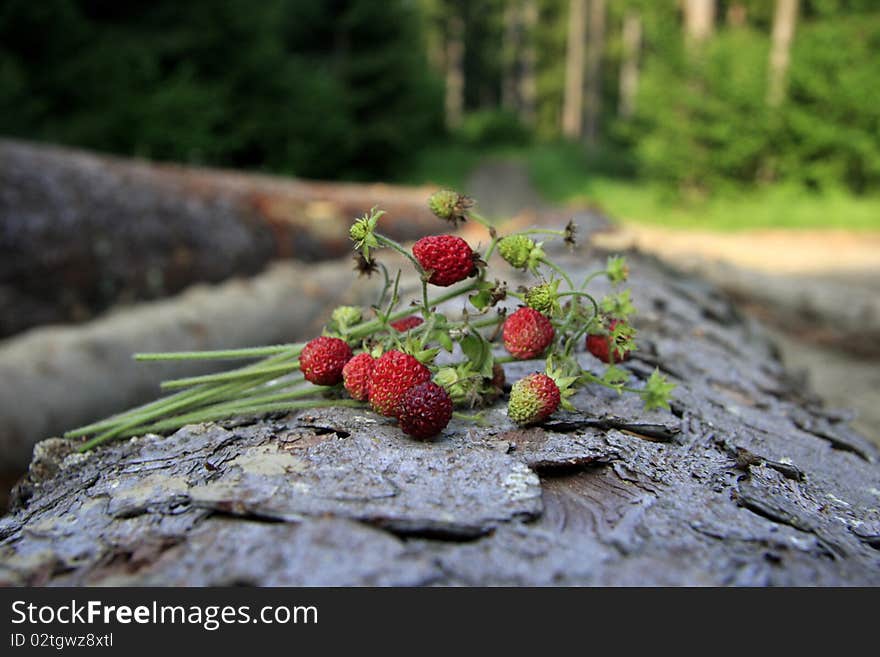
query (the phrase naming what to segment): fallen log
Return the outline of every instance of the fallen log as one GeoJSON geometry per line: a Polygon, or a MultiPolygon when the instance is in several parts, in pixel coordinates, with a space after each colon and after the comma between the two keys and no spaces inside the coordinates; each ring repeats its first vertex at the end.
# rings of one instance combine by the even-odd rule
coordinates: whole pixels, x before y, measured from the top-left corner
{"type": "Polygon", "coordinates": [[[414,239],[438,227],[424,203],[430,190],[373,184],[332,184],[129,160],[55,147],[0,139],[0,338],[41,324],[82,321],[116,304],[165,297],[197,282],[218,282],[237,275],[253,275],[278,257],[310,261],[341,257],[352,250],[346,233],[352,219],[376,204],[386,208],[385,231],[399,240],[414,239]]]}
{"type": "MultiPolygon", "coordinates": [[[[623,365],[641,382],[657,367],[678,385],[670,410],[643,411],[639,400],[594,387],[583,388],[573,400],[579,412],[559,414],[543,425],[523,430],[510,423],[502,405],[491,408],[486,428],[454,420],[440,439],[429,444],[409,440],[387,419],[353,409],[325,409],[189,426],[168,437],[148,435],[110,444],[86,454],[74,453],[75,442],[52,438],[37,445],[29,472],[14,491],[13,512],[0,520],[0,582],[8,584],[311,585],[880,585],[880,467],[877,447],[848,428],[845,414],[824,407],[785,372],[759,325],[746,320],[712,286],[668,270],[649,258],[634,256],[631,262],[632,289],[639,309],[640,350],[623,365]]],[[[544,365],[536,360],[505,365],[509,382],[544,365]]],[[[595,262],[581,254],[563,261],[572,274],[590,269],[595,262]]],[[[599,362],[583,352],[581,365],[599,372],[599,362]]]]}

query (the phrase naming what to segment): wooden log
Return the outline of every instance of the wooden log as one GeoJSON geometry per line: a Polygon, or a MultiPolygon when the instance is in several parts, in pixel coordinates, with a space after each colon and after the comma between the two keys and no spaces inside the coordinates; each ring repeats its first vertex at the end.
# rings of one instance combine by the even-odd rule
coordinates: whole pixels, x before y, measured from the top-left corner
{"type": "Polygon", "coordinates": [[[353,184],[330,184],[129,160],[58,148],[0,139],[0,339],[35,325],[84,320],[118,303],[166,297],[196,282],[218,282],[233,276],[255,274],[276,258],[312,261],[341,257],[352,250],[346,231],[352,219],[377,204],[389,212],[383,222],[386,233],[402,241],[442,230],[442,224],[428,212],[426,201],[431,189],[353,184]]]}
{"type": "MultiPolygon", "coordinates": [[[[73,442],[57,439],[39,443],[28,476],[16,487],[13,513],[0,520],[0,580],[6,584],[325,585],[880,585],[877,550],[880,543],[878,448],[847,427],[846,414],[826,409],[786,374],[760,327],[744,318],[711,285],[669,271],[648,257],[632,256],[632,288],[639,309],[640,350],[624,364],[639,385],[658,367],[678,385],[671,410],[644,411],[638,399],[587,386],[573,400],[579,412],[558,414],[541,426],[520,430],[509,421],[502,405],[491,408],[486,428],[454,420],[440,439],[429,443],[410,441],[386,418],[354,409],[325,409],[185,427],[170,437],[148,435],[108,445],[86,455],[75,454],[73,442]]],[[[593,268],[604,255],[579,253],[562,260],[573,275],[593,268]]],[[[544,366],[539,361],[505,365],[509,382],[544,366]]],[[[582,365],[598,373],[601,363],[581,352],[582,365]]]]}

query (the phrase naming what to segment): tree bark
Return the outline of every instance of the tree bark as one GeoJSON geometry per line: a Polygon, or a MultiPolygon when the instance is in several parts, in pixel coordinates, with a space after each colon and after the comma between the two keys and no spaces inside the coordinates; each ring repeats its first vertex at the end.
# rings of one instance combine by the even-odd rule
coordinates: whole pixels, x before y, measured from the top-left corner
{"type": "Polygon", "coordinates": [[[785,98],[786,92],[786,80],[790,59],[791,45],[794,39],[798,10],[798,0],[776,0],[772,32],[772,44],[768,68],[769,72],[767,102],[772,108],[781,105],[785,98]]]}
{"type": "Polygon", "coordinates": [[[713,34],[716,11],[716,5],[715,0],[684,0],[684,13],[686,37],[689,43],[696,45],[702,44],[713,34]]]}
{"type": "MultiPolygon", "coordinates": [[[[878,450],[847,427],[846,414],[823,408],[781,366],[760,327],[746,321],[717,291],[700,281],[674,273],[645,256],[630,255],[631,287],[639,309],[639,350],[623,363],[638,387],[658,367],[678,385],[670,410],[643,411],[639,400],[591,385],[571,398],[578,412],[560,412],[542,425],[524,429],[512,425],[502,403],[487,410],[484,428],[457,419],[433,442],[411,441],[389,419],[356,409],[323,409],[187,427],[169,437],[147,436],[106,445],[84,456],[72,453],[73,443],[56,439],[38,444],[28,476],[15,488],[13,513],[0,520],[0,583],[15,585],[696,585],[880,585],[877,557],[880,535],[878,450]]],[[[552,254],[573,277],[604,264],[605,253],[552,254]]],[[[508,382],[545,366],[540,360],[505,364],[508,382]]],[[[586,352],[578,354],[582,365],[598,374],[601,365],[586,352]]],[[[511,288],[527,280],[515,276],[511,288]]]]}
{"type": "Polygon", "coordinates": [[[523,37],[521,69],[519,80],[519,101],[520,117],[524,124],[534,126],[536,118],[537,102],[537,63],[536,32],[539,14],[536,0],[524,0],[522,11],[522,21],[523,37]]]}
{"type": "Polygon", "coordinates": [[[564,136],[573,139],[579,139],[583,133],[584,60],[584,45],[586,37],[586,0],[570,0],[569,7],[567,45],[564,98],[562,120],[562,131],[564,136]]]}
{"type": "Polygon", "coordinates": [[[464,88],[465,84],[464,61],[465,48],[464,33],[464,19],[454,12],[448,19],[446,41],[446,54],[445,58],[446,70],[445,108],[446,124],[449,129],[454,129],[460,126],[464,111],[464,88]]]}
{"type": "Polygon", "coordinates": [[[622,36],[622,57],[619,84],[619,98],[618,115],[624,119],[630,119],[635,113],[639,82],[639,56],[641,47],[642,29],[641,18],[638,12],[630,11],[624,16],[622,36]]]}
{"type": "Polygon", "coordinates": [[[597,144],[599,139],[602,92],[602,80],[601,71],[602,57],[604,50],[606,13],[605,0],[590,0],[589,7],[589,36],[587,42],[587,75],[586,98],[585,127],[585,136],[588,147],[593,147],[597,144]]]}

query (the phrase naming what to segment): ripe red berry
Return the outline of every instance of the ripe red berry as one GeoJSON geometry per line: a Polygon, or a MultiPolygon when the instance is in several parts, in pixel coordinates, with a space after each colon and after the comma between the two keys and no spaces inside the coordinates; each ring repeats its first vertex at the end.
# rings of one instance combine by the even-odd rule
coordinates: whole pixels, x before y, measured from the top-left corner
{"type": "Polygon", "coordinates": [[[413,315],[395,321],[390,323],[390,326],[399,332],[405,332],[422,324],[425,321],[420,317],[413,315]]]}
{"type": "Polygon", "coordinates": [[[401,429],[406,433],[416,438],[425,439],[430,438],[438,434],[445,428],[452,416],[453,410],[453,403],[447,391],[442,387],[430,381],[427,381],[411,388],[404,393],[400,403],[399,421],[401,429]]]}
{"type": "Polygon", "coordinates": [[[464,239],[451,235],[421,237],[413,246],[413,255],[425,271],[430,272],[429,283],[443,287],[449,286],[463,280],[476,273],[476,262],[478,257],[464,239]]]}
{"type": "Polygon", "coordinates": [[[334,385],[343,381],[343,367],[353,356],[353,352],[346,342],[338,338],[321,336],[307,343],[300,354],[300,368],[306,380],[318,385],[334,385]]]}
{"type": "Polygon", "coordinates": [[[560,391],[554,380],[545,374],[535,373],[524,378],[513,384],[510,395],[508,407],[508,415],[510,419],[518,424],[524,425],[540,422],[548,418],[558,409],[561,399],[560,391]]]}
{"type": "Polygon", "coordinates": [[[619,320],[611,320],[609,326],[607,334],[592,334],[587,336],[586,341],[586,349],[593,355],[606,363],[614,362],[615,363],[625,360],[628,356],[628,351],[617,345],[611,350],[611,334],[619,323],[619,320]]]}
{"type": "Polygon", "coordinates": [[[388,416],[397,417],[401,400],[405,392],[415,386],[430,380],[431,376],[430,370],[414,357],[396,350],[392,350],[385,353],[375,362],[372,375],[370,393],[370,400],[372,408],[378,413],[388,416]]]}
{"type": "Polygon", "coordinates": [[[353,399],[360,401],[368,401],[371,387],[371,379],[376,359],[368,353],[360,353],[347,362],[342,371],[344,384],[345,387],[353,399]]]}
{"type": "Polygon", "coordinates": [[[549,319],[532,308],[522,307],[507,318],[504,324],[503,333],[503,340],[506,348],[516,359],[529,359],[538,357],[543,353],[553,340],[555,333],[554,329],[549,319]]]}

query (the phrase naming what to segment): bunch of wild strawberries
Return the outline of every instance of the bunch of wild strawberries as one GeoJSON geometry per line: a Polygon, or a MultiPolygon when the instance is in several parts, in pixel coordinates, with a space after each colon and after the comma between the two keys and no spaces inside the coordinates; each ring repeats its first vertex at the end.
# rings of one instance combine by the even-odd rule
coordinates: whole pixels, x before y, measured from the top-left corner
{"type": "MultiPolygon", "coordinates": [[[[396,418],[404,432],[422,440],[438,435],[454,415],[456,407],[478,408],[496,400],[505,393],[504,362],[545,358],[544,371],[532,373],[511,385],[507,410],[511,420],[522,425],[541,422],[561,408],[573,410],[570,398],[581,385],[596,384],[641,395],[647,408],[667,406],[672,387],[656,370],[641,388],[626,386],[630,373],[617,366],[635,348],[630,316],[635,312],[628,291],[619,289],[629,274],[623,257],[609,257],[605,268],[576,283],[566,271],[551,260],[535,237],[546,236],[574,243],[574,227],[571,223],[563,230],[533,229],[502,236],[473,209],[471,200],[451,191],[440,191],[428,201],[433,213],[454,226],[468,218],[487,227],[489,243],[481,254],[456,235],[426,236],[407,249],[378,231],[383,212],[375,209],[354,222],[349,232],[357,251],[358,270],[366,274],[381,272],[385,283],[368,319],[362,308],[346,306],[335,309],[323,335],[308,342],[211,351],[137,354],[135,359],[148,361],[261,360],[229,371],[163,381],[162,389],[177,391],[169,396],[66,433],[69,438],[90,437],[78,447],[82,452],[109,440],[148,433],[167,433],[185,425],[234,417],[330,406],[369,407],[379,414],[396,418]],[[421,297],[406,305],[400,298],[400,270],[393,276],[373,255],[381,248],[391,248],[407,258],[421,278],[421,297]],[[495,253],[512,267],[531,273],[533,285],[509,291],[505,283],[487,278],[488,264],[495,253]],[[577,352],[581,344],[608,367],[600,377],[579,366],[577,352]],[[615,290],[598,301],[586,290],[589,281],[605,275],[615,290]],[[467,299],[460,315],[445,314],[438,308],[458,297],[467,299]],[[499,303],[510,297],[521,305],[510,315],[499,303]],[[499,355],[492,343],[500,336],[508,355],[499,355]],[[428,293],[436,287],[444,291],[433,298],[428,293]],[[338,397],[343,388],[352,399],[338,397]]],[[[481,421],[480,411],[461,417],[481,421]]]]}
{"type": "Polygon", "coordinates": [[[546,370],[528,375],[511,385],[507,411],[511,420],[523,426],[544,421],[560,408],[572,409],[569,399],[580,384],[596,383],[641,394],[647,407],[666,407],[671,386],[656,371],[642,389],[627,388],[628,372],[615,366],[633,351],[635,331],[627,319],[634,311],[628,291],[616,292],[597,302],[584,288],[595,276],[604,275],[616,286],[626,280],[628,271],[623,258],[610,258],[605,269],[592,274],[578,287],[563,269],[551,261],[533,236],[550,235],[574,243],[574,227],[571,223],[563,230],[532,229],[501,237],[472,208],[472,200],[451,191],[439,191],[430,198],[429,205],[435,215],[455,225],[471,217],[488,227],[490,243],[482,255],[460,237],[450,234],[422,237],[409,251],[377,230],[383,212],[375,210],[356,221],[349,232],[357,250],[358,269],[368,274],[381,268],[386,282],[380,301],[373,307],[377,323],[367,336],[350,328],[361,326],[362,310],[354,307],[337,307],[324,333],[303,346],[299,365],[306,380],[323,387],[342,384],[352,399],[367,403],[378,414],[395,418],[404,432],[420,440],[436,436],[447,426],[457,406],[477,407],[501,397],[505,383],[503,362],[546,358],[546,370]],[[390,247],[408,258],[421,278],[422,298],[403,311],[399,309],[399,272],[393,282],[386,269],[373,258],[375,249],[390,247]],[[486,279],[487,263],[495,252],[512,267],[533,273],[536,283],[515,292],[506,290],[506,284],[486,279]],[[610,366],[601,378],[581,368],[574,353],[582,338],[589,353],[610,366]],[[436,303],[467,295],[467,306],[460,316],[450,317],[438,310],[436,303]],[[505,298],[514,297],[522,304],[513,313],[493,309],[505,298]],[[448,288],[457,284],[464,285],[439,299],[429,300],[430,287],[448,288]],[[496,356],[489,340],[500,333],[507,356],[496,356]],[[442,350],[450,356],[437,358],[442,350]],[[480,330],[490,329],[490,338],[480,330]]]}

